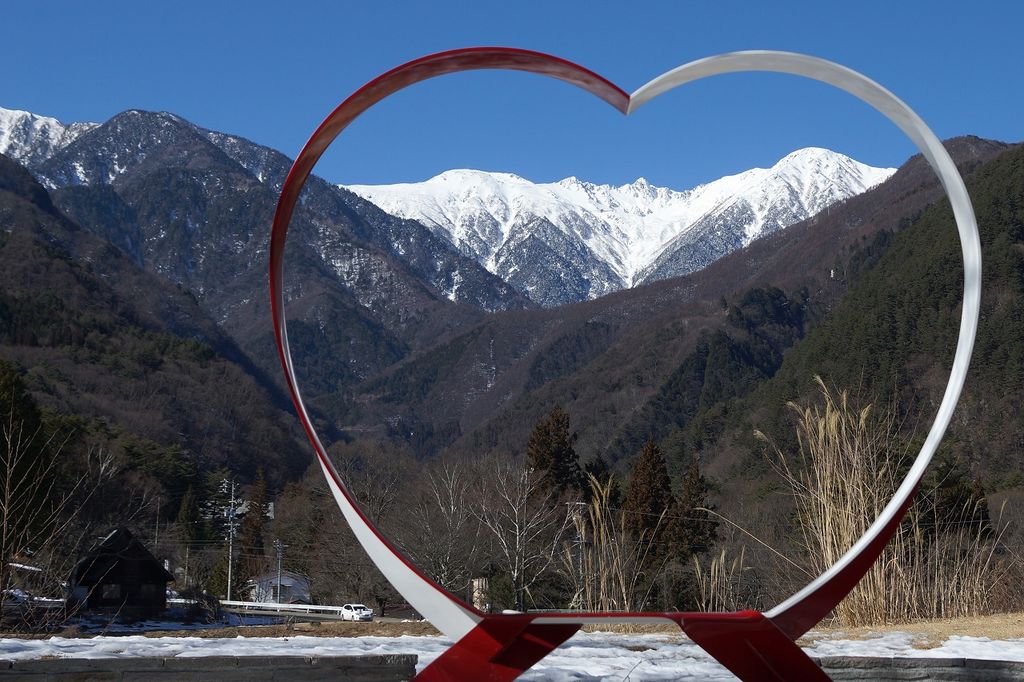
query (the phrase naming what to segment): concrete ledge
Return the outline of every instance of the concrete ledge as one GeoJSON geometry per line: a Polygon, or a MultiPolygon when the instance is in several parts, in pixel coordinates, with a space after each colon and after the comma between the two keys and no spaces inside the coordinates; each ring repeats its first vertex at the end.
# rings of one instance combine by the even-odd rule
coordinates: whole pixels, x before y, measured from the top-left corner
{"type": "MultiPolygon", "coordinates": [[[[373,655],[312,657],[302,656],[238,656],[151,658],[61,659],[0,661],[0,676],[3,680],[52,681],[58,682],[85,681],[136,682],[150,680],[201,682],[248,682],[252,680],[300,680],[307,682],[346,680],[361,682],[389,682],[409,679],[415,675],[416,655],[373,655]]],[[[904,658],[835,656],[814,659],[835,681],[952,681],[983,682],[1024,681],[1024,662],[955,658],[904,658]]]]}
{"type": "Polygon", "coordinates": [[[819,665],[836,681],[932,681],[949,681],[985,682],[1024,681],[1024,663],[1019,662],[956,658],[905,658],[836,656],[815,658],[819,665]]]}
{"type": "Polygon", "coordinates": [[[300,680],[307,682],[346,680],[373,682],[389,682],[410,679],[415,673],[417,655],[367,655],[318,657],[296,656],[263,657],[226,656],[214,657],[63,659],[0,661],[0,678],[33,682],[48,680],[64,682],[89,680],[119,682],[157,680],[199,682],[248,682],[252,680],[300,680]]]}

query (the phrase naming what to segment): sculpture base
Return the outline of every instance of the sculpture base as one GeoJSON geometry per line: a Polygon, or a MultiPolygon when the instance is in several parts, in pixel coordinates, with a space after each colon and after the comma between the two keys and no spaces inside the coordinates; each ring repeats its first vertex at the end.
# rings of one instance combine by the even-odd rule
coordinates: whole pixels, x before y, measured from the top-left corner
{"type": "Polygon", "coordinates": [[[654,622],[666,620],[676,623],[692,640],[743,681],[830,680],[820,667],[767,617],[754,610],[733,613],[694,613],[588,614],[572,613],[487,615],[477,626],[424,669],[415,679],[424,682],[474,680],[500,682],[513,680],[571,637],[585,623],[636,622],[654,622]]]}

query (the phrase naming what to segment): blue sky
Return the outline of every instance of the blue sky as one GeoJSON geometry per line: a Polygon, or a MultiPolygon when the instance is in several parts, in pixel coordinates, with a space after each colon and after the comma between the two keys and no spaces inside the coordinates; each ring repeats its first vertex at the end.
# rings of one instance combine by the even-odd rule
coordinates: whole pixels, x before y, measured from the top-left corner
{"type": "MultiPolygon", "coordinates": [[[[971,2],[702,2],[627,3],[622,2],[431,2],[216,3],[58,2],[5,4],[0,106],[54,116],[64,121],[103,120],[127,108],[173,111],[200,125],[247,137],[293,156],[318,123],[355,88],[389,68],[431,52],[473,45],[507,45],[549,52],[584,65],[631,91],[664,71],[696,58],[739,49],[785,49],[837,60],[879,81],[914,107],[942,138],[969,133],[1016,142],[1024,137],[1024,3],[989,0],[971,2]]],[[[467,167],[514,172],[536,181],[553,181],[572,174],[593,181],[621,184],[642,176],[657,184],[682,188],[755,166],[767,166],[793,149],[811,145],[831,147],[874,165],[899,165],[914,151],[897,130],[864,105],[825,86],[779,75],[734,75],[695,84],[654,101],[628,119],[576,88],[529,74],[484,72],[449,76],[419,84],[370,110],[338,139],[316,171],[330,180],[354,184],[421,180],[448,168],[467,167]]]]}

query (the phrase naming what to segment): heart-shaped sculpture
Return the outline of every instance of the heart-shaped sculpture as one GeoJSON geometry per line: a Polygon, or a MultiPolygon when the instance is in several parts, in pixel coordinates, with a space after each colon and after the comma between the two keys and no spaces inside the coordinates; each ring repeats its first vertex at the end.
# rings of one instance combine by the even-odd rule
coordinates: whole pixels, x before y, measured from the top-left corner
{"type": "Polygon", "coordinates": [[[284,183],[273,223],[270,250],[270,297],[279,355],[297,412],[339,508],[371,560],[405,599],[456,644],[420,673],[418,680],[512,680],[588,623],[672,621],[681,627],[687,635],[743,680],[829,679],[793,641],[819,622],[858,583],[895,532],[948,425],[964,383],[975,336],[980,304],[981,250],[973,208],[957,168],[936,136],[906,104],[869,78],[831,61],[793,53],[770,51],[735,52],[690,62],[655,78],[630,95],[599,75],[565,60],[541,53],[511,48],[487,47],[459,49],[419,58],[387,72],[356,91],[325,119],[298,155],[284,183]],[[303,185],[322,154],[344,128],[373,104],[412,84],[443,74],[480,69],[510,69],[537,73],[574,84],[597,96],[626,115],[663,93],[684,84],[719,74],[756,71],[786,73],[824,82],[858,97],[891,120],[912,140],[939,177],[952,206],[959,233],[964,261],[964,294],[958,343],[947,387],[927,438],[896,494],[868,530],[838,562],[803,589],[764,614],[754,611],[730,613],[601,613],[485,614],[442,588],[403,556],[374,526],[360,508],[331,463],[311,421],[300,394],[289,349],[284,307],[283,256],[288,226],[303,185]]]}

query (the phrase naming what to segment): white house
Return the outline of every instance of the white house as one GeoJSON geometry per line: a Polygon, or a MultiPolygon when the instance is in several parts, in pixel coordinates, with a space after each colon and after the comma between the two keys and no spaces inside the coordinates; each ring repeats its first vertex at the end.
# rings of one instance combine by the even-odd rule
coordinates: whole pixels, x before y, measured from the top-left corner
{"type": "Polygon", "coordinates": [[[247,583],[246,587],[249,593],[251,601],[267,603],[311,603],[309,579],[299,574],[288,571],[282,571],[280,575],[280,591],[278,591],[278,574],[275,570],[260,575],[247,583]]]}

